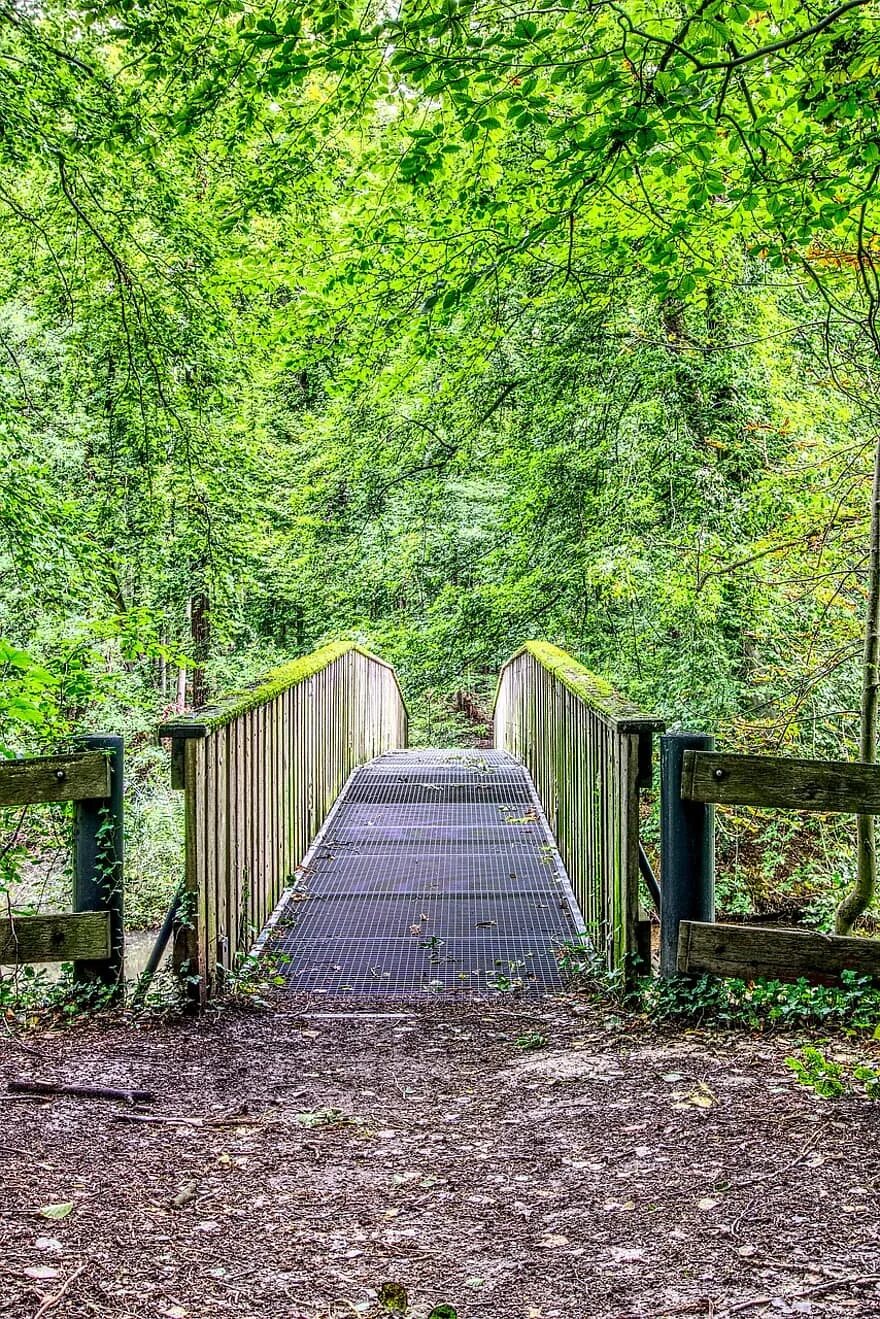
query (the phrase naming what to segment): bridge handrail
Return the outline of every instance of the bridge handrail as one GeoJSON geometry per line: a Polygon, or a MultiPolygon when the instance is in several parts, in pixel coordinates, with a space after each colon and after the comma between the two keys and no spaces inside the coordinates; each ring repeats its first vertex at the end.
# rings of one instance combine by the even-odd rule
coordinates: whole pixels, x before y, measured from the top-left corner
{"type": "Polygon", "coordinates": [[[651,782],[653,733],[664,730],[664,721],[639,709],[557,646],[532,640],[502,666],[494,706],[496,746],[518,757],[529,769],[576,894],[593,947],[609,969],[628,968],[639,949],[639,792],[651,782]]]}
{"type": "Polygon", "coordinates": [[[158,736],[172,739],[172,784],[185,792],[185,876],[181,918],[175,933],[174,964],[195,1002],[203,1003],[225,973],[234,970],[270,916],[352,770],[373,757],[406,744],[408,716],[394,669],[357,643],[336,642],[273,670],[253,685],[210,706],[162,724],[158,736]]]}
{"type": "Polygon", "coordinates": [[[623,696],[608,682],[590,671],[566,652],[553,644],[537,641],[531,641],[526,643],[505,662],[500,671],[495,700],[496,705],[499,691],[506,670],[525,654],[532,656],[543,669],[550,673],[600,718],[621,732],[652,732],[665,730],[665,721],[643,711],[623,696]]]}
{"type": "Polygon", "coordinates": [[[396,686],[403,710],[408,713],[405,699],[394,667],[358,643],[350,641],[330,642],[306,655],[277,666],[261,676],[251,685],[236,691],[224,693],[219,700],[197,710],[168,719],[159,727],[158,736],[162,739],[176,739],[203,738],[250,710],[273,699],[290,688],[307,680],[347,653],[356,652],[390,673],[396,686]]]}

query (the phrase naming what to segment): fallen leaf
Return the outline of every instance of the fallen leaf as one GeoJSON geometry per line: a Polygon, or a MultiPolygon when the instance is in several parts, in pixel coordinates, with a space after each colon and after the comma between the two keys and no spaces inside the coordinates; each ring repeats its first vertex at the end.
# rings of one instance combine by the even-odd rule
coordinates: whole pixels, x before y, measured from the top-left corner
{"type": "Polygon", "coordinates": [[[36,1239],[35,1245],[37,1249],[53,1253],[62,1253],[62,1244],[57,1238],[41,1236],[36,1239]]]}
{"type": "Polygon", "coordinates": [[[451,1304],[445,1303],[441,1303],[433,1308],[428,1315],[428,1319],[457,1319],[457,1311],[451,1304]]]}
{"type": "Polygon", "coordinates": [[[629,1248],[611,1247],[610,1252],[613,1259],[617,1262],[632,1262],[643,1259],[645,1255],[645,1251],[640,1248],[629,1248]]]}
{"type": "Polygon", "coordinates": [[[60,1277],[60,1270],[46,1266],[32,1266],[24,1269],[23,1271],[26,1276],[36,1280],[51,1280],[60,1277]]]}
{"type": "Polygon", "coordinates": [[[405,1313],[408,1308],[408,1298],[406,1289],[402,1284],[394,1282],[385,1282],[378,1288],[378,1299],[384,1310],[389,1313],[405,1313]]]}
{"type": "Polygon", "coordinates": [[[176,1193],[171,1202],[174,1207],[181,1208],[191,1201],[195,1199],[198,1192],[198,1182],[192,1181],[187,1183],[176,1193]]]}
{"type": "Polygon", "coordinates": [[[548,1248],[562,1247],[569,1244],[569,1240],[566,1236],[557,1234],[549,1234],[538,1242],[540,1246],[548,1248]]]}
{"type": "Polygon", "coordinates": [[[62,1202],[42,1206],[38,1211],[39,1215],[44,1218],[55,1221],[64,1219],[72,1213],[74,1206],[73,1202],[62,1202]]]}
{"type": "Polygon", "coordinates": [[[707,1109],[712,1107],[717,1101],[713,1091],[702,1082],[691,1092],[677,1091],[672,1092],[672,1098],[677,1101],[674,1105],[675,1111],[686,1111],[692,1107],[707,1109]]]}
{"type": "Polygon", "coordinates": [[[701,1211],[709,1211],[717,1207],[721,1202],[720,1200],[709,1197],[704,1197],[698,1201],[697,1206],[701,1211]]]}

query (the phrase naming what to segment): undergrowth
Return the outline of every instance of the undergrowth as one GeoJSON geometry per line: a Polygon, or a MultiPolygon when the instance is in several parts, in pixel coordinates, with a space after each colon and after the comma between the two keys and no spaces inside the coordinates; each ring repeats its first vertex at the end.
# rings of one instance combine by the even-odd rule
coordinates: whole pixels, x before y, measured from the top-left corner
{"type": "Polygon", "coordinates": [[[662,978],[649,976],[627,977],[623,972],[608,972],[589,949],[571,945],[562,952],[561,965],[578,989],[609,1000],[625,1010],[638,1012],[655,1023],[708,1024],[720,1027],[767,1031],[791,1027],[832,1028],[852,1032],[880,1032],[880,986],[873,978],[853,971],[842,972],[839,985],[812,985],[802,979],[792,983],[766,979],[749,980],[720,978],[712,976],[662,978]]]}

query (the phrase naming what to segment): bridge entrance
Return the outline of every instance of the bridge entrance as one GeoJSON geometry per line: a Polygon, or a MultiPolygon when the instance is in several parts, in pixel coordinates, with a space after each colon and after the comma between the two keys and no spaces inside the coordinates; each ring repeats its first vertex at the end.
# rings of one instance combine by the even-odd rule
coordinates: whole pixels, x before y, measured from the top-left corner
{"type": "Polygon", "coordinates": [[[531,642],[502,666],[495,704],[494,752],[408,750],[408,714],[394,669],[354,643],[340,641],[275,670],[253,687],[162,726],[160,736],[171,740],[173,781],[184,790],[186,831],[185,879],[174,941],[174,965],[195,1002],[202,1005],[250,953],[268,948],[281,959],[290,985],[322,994],[403,996],[513,990],[532,995],[555,991],[562,983],[557,953],[584,932],[599,962],[611,970],[628,970],[638,949],[640,929],[640,794],[651,784],[652,738],[663,723],[638,710],[554,646],[531,642]]]}
{"type": "Polygon", "coordinates": [[[355,771],[298,872],[298,882],[265,946],[293,988],[334,996],[391,996],[399,998],[506,991],[540,995],[563,987],[558,954],[582,933],[582,923],[573,893],[529,775],[509,754],[494,752],[404,751],[388,753],[355,771]]]}

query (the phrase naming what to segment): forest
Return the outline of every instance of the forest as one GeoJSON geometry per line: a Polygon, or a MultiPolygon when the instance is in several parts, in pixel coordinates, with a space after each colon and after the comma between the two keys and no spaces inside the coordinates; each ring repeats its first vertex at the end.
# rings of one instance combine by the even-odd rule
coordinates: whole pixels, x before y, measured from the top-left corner
{"type": "MultiPolygon", "coordinates": [[[[147,927],[159,921],[179,876],[180,820],[157,724],[330,639],[354,638],[396,665],[411,705],[413,740],[438,746],[483,735],[499,665],[529,637],[555,642],[670,726],[714,733],[725,748],[874,762],[877,742],[880,353],[880,31],[876,0],[849,0],[833,8],[784,0],[414,0],[356,7],[343,0],[84,0],[74,4],[9,2],[0,6],[0,559],[0,745],[6,757],[55,750],[81,731],[123,732],[128,743],[129,921],[147,927]]],[[[720,909],[787,914],[823,930],[859,875],[844,929],[860,914],[872,929],[873,823],[766,816],[744,809],[719,818],[720,909]]],[[[0,886],[28,909],[58,869],[55,832],[5,811],[0,886]]]]}
{"type": "Polygon", "coordinates": [[[0,0],[0,1314],[5,1319],[812,1319],[878,1319],[880,905],[875,824],[880,802],[880,0],[0,0]]]}

